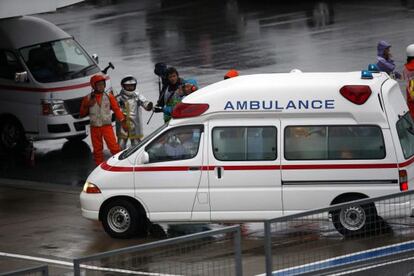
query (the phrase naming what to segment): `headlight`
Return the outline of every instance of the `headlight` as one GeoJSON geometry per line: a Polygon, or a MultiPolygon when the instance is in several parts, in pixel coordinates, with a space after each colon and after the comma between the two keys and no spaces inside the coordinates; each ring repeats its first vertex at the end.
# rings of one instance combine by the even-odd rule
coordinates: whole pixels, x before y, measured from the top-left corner
{"type": "Polygon", "coordinates": [[[94,184],[93,184],[89,182],[85,182],[84,186],[83,187],[83,192],[88,193],[101,193],[100,189],[94,184]]]}
{"type": "Polygon", "coordinates": [[[45,115],[52,115],[56,116],[61,115],[67,115],[68,113],[65,107],[64,102],[63,100],[43,100],[41,101],[42,109],[42,114],[45,115]]]}

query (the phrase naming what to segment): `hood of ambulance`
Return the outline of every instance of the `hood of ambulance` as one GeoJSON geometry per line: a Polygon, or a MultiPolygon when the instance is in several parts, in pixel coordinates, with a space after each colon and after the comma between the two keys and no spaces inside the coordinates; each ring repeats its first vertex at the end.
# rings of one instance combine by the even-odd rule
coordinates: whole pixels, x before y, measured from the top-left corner
{"type": "Polygon", "coordinates": [[[88,176],[87,181],[98,185],[98,187],[106,186],[107,185],[105,180],[109,173],[132,172],[133,170],[133,165],[130,160],[130,158],[122,159],[124,160],[119,160],[119,156],[124,151],[121,151],[102,163],[93,170],[88,176]]]}
{"type": "Polygon", "coordinates": [[[387,121],[386,114],[381,109],[378,99],[382,84],[390,77],[383,73],[373,73],[374,79],[361,79],[361,71],[356,72],[326,73],[304,73],[300,72],[290,73],[259,74],[239,76],[218,82],[200,89],[183,99],[183,103],[207,103],[210,107],[200,116],[206,116],[218,113],[265,113],[277,113],[280,117],[292,115],[298,116],[306,115],[317,116],[334,116],[352,118],[355,122],[369,124],[376,124],[387,128],[387,121]],[[347,85],[366,85],[370,86],[372,93],[366,102],[361,105],[354,104],[340,94],[340,89],[347,85]],[[335,108],[313,108],[301,109],[297,108],[297,102],[302,101],[316,101],[328,101],[335,108]],[[262,108],[263,103],[269,107],[271,101],[273,106],[272,110],[262,108]],[[286,108],[291,100],[293,106],[296,104],[296,108],[286,108]],[[252,102],[257,104],[254,109],[247,106],[252,102]],[[276,102],[279,109],[275,109],[276,102]]]}

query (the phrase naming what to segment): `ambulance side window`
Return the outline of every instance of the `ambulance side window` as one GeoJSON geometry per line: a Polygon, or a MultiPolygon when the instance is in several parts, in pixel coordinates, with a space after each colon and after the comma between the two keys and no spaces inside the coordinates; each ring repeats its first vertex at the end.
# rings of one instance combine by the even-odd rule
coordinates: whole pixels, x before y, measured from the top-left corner
{"type": "Polygon", "coordinates": [[[259,127],[216,127],[212,129],[213,137],[212,141],[213,149],[213,153],[216,159],[222,161],[244,161],[267,160],[275,160],[277,157],[277,131],[275,127],[271,126],[259,127]]]}
{"type": "Polygon", "coordinates": [[[408,112],[398,120],[396,125],[399,138],[402,149],[404,156],[406,159],[414,155],[414,125],[412,117],[411,117],[409,112],[408,112]]]}
{"type": "Polygon", "coordinates": [[[203,131],[203,126],[197,125],[195,126],[191,126],[179,127],[171,129],[162,134],[152,142],[145,148],[148,153],[149,157],[149,163],[160,162],[182,160],[194,158],[198,152],[200,142],[201,134],[203,131]]]}
{"type": "Polygon", "coordinates": [[[16,57],[11,51],[1,50],[0,51],[0,78],[14,80],[15,74],[17,72],[23,71],[20,63],[16,57]]]}
{"type": "Polygon", "coordinates": [[[285,158],[288,160],[336,160],[359,159],[381,159],[385,158],[385,147],[381,127],[375,126],[357,125],[359,126],[296,126],[286,127],[285,132],[285,158]]]}

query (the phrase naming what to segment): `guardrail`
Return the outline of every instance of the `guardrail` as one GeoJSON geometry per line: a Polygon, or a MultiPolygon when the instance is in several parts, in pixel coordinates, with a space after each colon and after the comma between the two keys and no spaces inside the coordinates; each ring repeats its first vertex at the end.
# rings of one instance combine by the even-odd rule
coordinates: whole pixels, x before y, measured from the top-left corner
{"type": "Polygon", "coordinates": [[[237,225],[174,238],[115,250],[80,258],[74,259],[74,276],[80,276],[82,271],[83,275],[101,275],[101,273],[111,273],[111,275],[225,275],[242,275],[241,246],[241,239],[240,226],[237,225]]]}
{"type": "Polygon", "coordinates": [[[414,198],[414,191],[407,191],[379,197],[357,200],[339,204],[324,208],[267,220],[264,224],[265,238],[266,275],[294,275],[306,273],[321,273],[321,271],[334,271],[344,267],[364,262],[372,262],[375,258],[414,250],[414,220],[411,216],[411,204],[414,198]]]}
{"type": "Polygon", "coordinates": [[[35,275],[48,276],[48,266],[46,265],[42,265],[44,266],[40,266],[29,268],[23,269],[7,272],[0,273],[0,276],[22,276],[35,275]]]}

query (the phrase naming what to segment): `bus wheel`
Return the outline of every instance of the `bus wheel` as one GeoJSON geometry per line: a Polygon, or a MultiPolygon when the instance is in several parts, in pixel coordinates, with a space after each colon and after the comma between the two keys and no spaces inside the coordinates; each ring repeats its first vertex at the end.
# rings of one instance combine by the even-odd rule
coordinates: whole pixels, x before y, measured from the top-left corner
{"type": "MultiPolygon", "coordinates": [[[[342,208],[339,210],[335,210],[331,212],[333,224],[337,231],[343,235],[347,237],[352,237],[361,235],[368,234],[375,230],[375,222],[377,218],[377,213],[376,208],[374,203],[367,203],[369,204],[357,205],[353,205],[342,208]]],[[[357,199],[349,199],[343,202],[351,201],[357,199]]]]}
{"type": "Polygon", "coordinates": [[[117,199],[110,202],[105,206],[103,210],[102,223],[105,230],[111,237],[116,238],[124,239],[131,238],[137,235],[142,235],[142,233],[147,231],[147,220],[145,215],[141,214],[136,206],[131,202],[127,200],[123,199],[117,199]]]}
{"type": "Polygon", "coordinates": [[[2,119],[0,125],[0,148],[5,151],[23,150],[26,142],[26,139],[23,127],[21,125],[16,119],[9,118],[2,119]]]}

